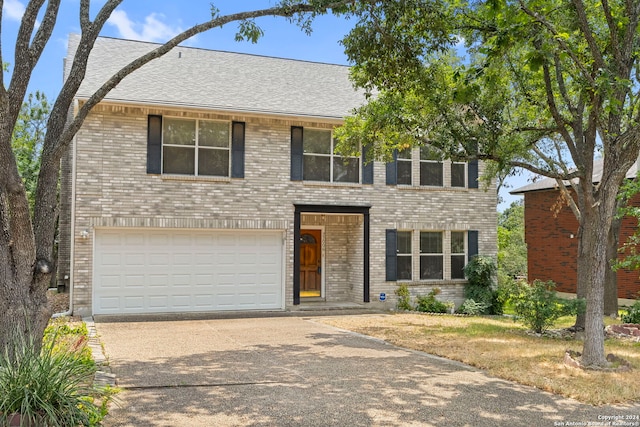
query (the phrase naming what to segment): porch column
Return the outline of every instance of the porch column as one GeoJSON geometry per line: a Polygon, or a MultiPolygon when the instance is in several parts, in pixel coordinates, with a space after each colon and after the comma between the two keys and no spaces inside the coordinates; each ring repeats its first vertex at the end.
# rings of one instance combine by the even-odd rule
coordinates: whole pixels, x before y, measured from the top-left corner
{"type": "Polygon", "coordinates": [[[363,235],[364,245],[363,252],[364,250],[363,267],[364,268],[363,275],[363,302],[367,303],[370,302],[370,217],[368,209],[363,212],[363,235]]]}
{"type": "Polygon", "coordinates": [[[300,210],[296,205],[294,215],[294,240],[293,255],[294,259],[293,278],[293,305],[300,305],[300,254],[301,222],[301,214],[300,210]]]}

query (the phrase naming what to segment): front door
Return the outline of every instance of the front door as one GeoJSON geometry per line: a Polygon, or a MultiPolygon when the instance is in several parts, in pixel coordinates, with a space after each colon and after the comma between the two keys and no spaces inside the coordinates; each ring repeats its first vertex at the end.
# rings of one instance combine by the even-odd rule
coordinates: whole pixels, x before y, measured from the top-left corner
{"type": "Polygon", "coordinates": [[[305,229],[301,231],[300,258],[300,297],[321,297],[321,230],[309,230],[305,229]]]}

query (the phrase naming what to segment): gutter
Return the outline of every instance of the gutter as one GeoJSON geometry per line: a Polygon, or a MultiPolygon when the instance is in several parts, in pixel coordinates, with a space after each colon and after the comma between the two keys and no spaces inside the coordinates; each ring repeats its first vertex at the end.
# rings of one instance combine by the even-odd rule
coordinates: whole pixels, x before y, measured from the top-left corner
{"type": "MultiPolygon", "coordinates": [[[[71,201],[70,232],[70,259],[69,282],[69,309],[64,312],[56,313],[52,314],[52,318],[71,316],[73,312],[74,276],[75,252],[75,217],[76,195],[76,179],[75,181],[76,171],[77,145],[77,133],[73,139],[71,174],[71,201]]],[[[77,99],[74,102],[74,113],[78,111],[79,103],[77,99]]]]}

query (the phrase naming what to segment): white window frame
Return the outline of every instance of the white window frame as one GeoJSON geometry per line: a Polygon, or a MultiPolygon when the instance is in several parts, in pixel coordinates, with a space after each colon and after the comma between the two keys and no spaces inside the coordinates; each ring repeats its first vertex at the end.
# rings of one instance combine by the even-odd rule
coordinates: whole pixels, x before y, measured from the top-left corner
{"type": "Polygon", "coordinates": [[[451,175],[451,180],[450,184],[452,188],[467,188],[468,178],[468,167],[467,169],[468,163],[466,162],[451,162],[451,170],[450,177],[451,175]],[[463,181],[461,186],[454,186],[453,183],[453,169],[454,165],[462,165],[463,167],[463,181]]]}
{"type": "Polygon", "coordinates": [[[461,277],[453,278],[453,258],[454,256],[458,257],[463,256],[463,268],[466,263],[468,251],[467,232],[458,230],[450,231],[450,255],[450,271],[449,273],[452,280],[464,280],[464,271],[461,277]],[[453,237],[454,233],[458,233],[462,235],[463,249],[462,253],[458,252],[454,252],[453,243],[453,237]]]}
{"type": "Polygon", "coordinates": [[[333,130],[318,128],[304,128],[302,141],[303,151],[303,155],[302,159],[303,165],[303,180],[307,182],[329,183],[352,184],[358,184],[362,183],[362,162],[359,156],[342,156],[335,153],[335,140],[333,136],[333,130]],[[329,181],[321,180],[311,180],[304,177],[305,173],[304,168],[304,161],[305,157],[325,157],[329,158],[329,181]],[[307,130],[317,131],[330,132],[331,147],[329,153],[307,153],[304,149],[305,136],[307,130]],[[353,159],[358,162],[358,181],[334,181],[334,159],[343,159],[341,158],[353,159]]]}
{"type": "Polygon", "coordinates": [[[396,230],[396,238],[398,242],[400,233],[404,233],[408,234],[409,240],[409,252],[402,252],[401,254],[399,247],[397,248],[396,253],[396,259],[403,258],[409,258],[410,262],[409,277],[407,278],[401,278],[399,273],[399,269],[397,269],[397,281],[412,281],[413,279],[413,232],[410,230],[396,230]]]}
{"type": "Polygon", "coordinates": [[[440,160],[422,159],[422,149],[430,147],[420,147],[419,155],[420,169],[419,167],[420,173],[419,182],[420,186],[425,187],[429,187],[440,188],[444,187],[444,161],[440,160]],[[440,164],[441,169],[441,173],[440,180],[441,184],[422,184],[422,163],[440,164]]]}
{"type": "Polygon", "coordinates": [[[440,281],[444,280],[445,276],[446,267],[444,262],[445,252],[445,240],[444,231],[434,230],[420,230],[420,245],[419,250],[420,266],[420,270],[419,274],[420,280],[425,281],[440,281]],[[429,278],[423,277],[422,272],[422,258],[440,258],[442,263],[442,268],[441,277],[437,278],[429,278]],[[421,242],[422,238],[422,233],[432,233],[440,235],[440,248],[441,252],[439,253],[422,252],[421,242]]]}
{"type": "Polygon", "coordinates": [[[167,175],[201,176],[206,177],[230,177],[231,173],[232,157],[231,159],[232,147],[232,130],[230,121],[214,120],[207,120],[178,117],[164,117],[162,125],[162,141],[161,160],[162,174],[167,175]],[[164,171],[164,159],[165,147],[182,148],[193,148],[195,152],[194,155],[194,169],[193,173],[186,174],[182,174],[164,171]],[[228,167],[226,175],[200,175],[198,170],[200,149],[207,150],[224,150],[228,152],[228,167]],[[165,124],[167,119],[193,122],[195,127],[195,140],[193,145],[179,144],[173,144],[165,143],[164,139],[165,135],[165,124]],[[226,148],[222,147],[202,146],[199,145],[200,122],[207,122],[226,123],[228,126],[228,143],[226,148]]]}
{"type": "Polygon", "coordinates": [[[400,174],[396,172],[396,185],[404,185],[411,186],[413,183],[413,148],[408,148],[404,150],[398,150],[396,160],[396,171],[398,170],[401,163],[409,163],[409,183],[399,183],[400,174]],[[401,153],[408,153],[408,157],[401,157],[401,153]]]}

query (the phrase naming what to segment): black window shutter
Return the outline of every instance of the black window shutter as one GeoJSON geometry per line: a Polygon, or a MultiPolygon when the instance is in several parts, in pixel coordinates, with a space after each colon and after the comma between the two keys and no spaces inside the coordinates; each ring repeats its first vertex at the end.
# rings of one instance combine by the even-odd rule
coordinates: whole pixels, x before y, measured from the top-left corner
{"type": "Polygon", "coordinates": [[[479,174],[478,169],[478,160],[476,159],[477,160],[473,160],[468,163],[468,188],[479,188],[478,175],[479,174]]]}
{"type": "Polygon", "coordinates": [[[245,166],[245,122],[232,122],[232,138],[231,161],[231,178],[244,178],[245,166]]]}
{"type": "Polygon", "coordinates": [[[479,247],[478,249],[479,241],[478,243],[479,232],[475,230],[468,230],[468,262],[479,253],[479,247]]]}
{"type": "Polygon", "coordinates": [[[152,174],[160,174],[162,170],[161,164],[162,152],[162,116],[156,115],[149,115],[148,120],[147,156],[147,173],[152,174]]]}
{"type": "Polygon", "coordinates": [[[366,144],[362,148],[362,184],[373,184],[374,178],[374,162],[372,156],[370,159],[369,153],[370,149],[366,144]]]}
{"type": "Polygon", "coordinates": [[[397,230],[393,229],[386,229],[386,260],[385,264],[386,270],[386,281],[397,281],[397,230]]]}
{"type": "Polygon", "coordinates": [[[290,179],[293,181],[303,181],[303,128],[301,127],[291,126],[291,175],[290,179]]]}
{"type": "Polygon", "coordinates": [[[393,155],[393,161],[386,163],[386,185],[397,185],[397,158],[398,154],[397,150],[394,150],[393,155]]]}

